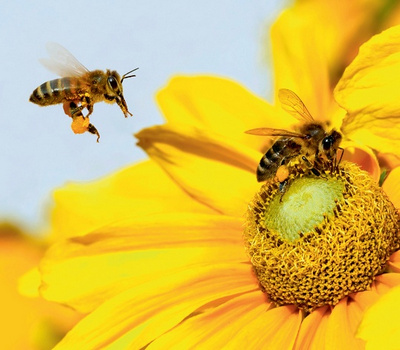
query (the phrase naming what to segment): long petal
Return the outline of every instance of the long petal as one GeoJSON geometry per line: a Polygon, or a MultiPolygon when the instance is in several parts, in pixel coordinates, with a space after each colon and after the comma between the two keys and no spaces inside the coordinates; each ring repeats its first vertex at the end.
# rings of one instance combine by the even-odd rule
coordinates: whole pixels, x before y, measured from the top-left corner
{"type": "Polygon", "coordinates": [[[157,94],[157,101],[168,122],[180,125],[189,125],[199,128],[206,129],[215,134],[220,135],[220,139],[230,138],[241,144],[246,145],[254,149],[260,150],[264,147],[265,139],[248,135],[243,132],[247,130],[258,127],[288,128],[295,123],[294,119],[280,109],[273,107],[238,84],[230,80],[211,76],[195,76],[191,77],[179,76],[171,79],[167,86],[157,94]]]}
{"type": "Polygon", "coordinates": [[[245,264],[227,265],[215,264],[217,265],[181,271],[154,279],[136,288],[129,289],[106,301],[84,319],[71,331],[55,349],[69,349],[74,348],[91,349],[108,346],[115,349],[127,348],[140,349],[167,331],[176,326],[200,307],[214,300],[232,295],[251,291],[257,286],[252,275],[250,266],[245,264]]]}
{"type": "Polygon", "coordinates": [[[343,120],[342,130],[348,137],[357,142],[384,153],[397,153],[400,146],[400,92],[397,79],[392,78],[400,75],[400,43],[398,39],[400,35],[400,26],[396,26],[376,35],[361,47],[358,55],[345,71],[335,90],[335,98],[342,107],[347,110],[348,116],[343,120]]]}
{"type": "Polygon", "coordinates": [[[365,346],[363,341],[355,338],[355,334],[358,324],[361,319],[361,314],[358,309],[358,322],[354,321],[354,306],[351,304],[358,305],[354,302],[348,300],[348,297],[345,297],[336,305],[334,307],[329,318],[326,333],[326,343],[325,347],[327,350],[346,349],[364,349],[365,346]]]}
{"type": "Polygon", "coordinates": [[[252,322],[240,332],[235,340],[239,344],[244,344],[247,339],[250,349],[259,349],[261,348],[277,350],[282,349],[289,349],[293,348],[303,317],[302,312],[293,305],[288,305],[269,310],[265,312],[252,322]],[[259,335],[252,338],[248,337],[248,333],[259,335]],[[265,325],[269,325],[266,329],[265,325]]]}
{"type": "Polygon", "coordinates": [[[324,306],[319,308],[314,311],[304,319],[301,325],[300,329],[295,345],[295,349],[299,350],[303,349],[307,349],[314,350],[323,349],[325,345],[325,336],[328,317],[330,316],[330,310],[328,306],[324,306]]]}
{"type": "Polygon", "coordinates": [[[327,120],[328,116],[328,107],[331,102],[329,80],[327,57],[321,48],[322,38],[318,30],[314,30],[315,22],[319,19],[314,14],[315,9],[305,11],[305,5],[300,5],[286,11],[280,16],[271,29],[272,50],[274,62],[275,80],[275,90],[277,91],[282,88],[287,88],[293,90],[303,101],[315,119],[327,120]]]}
{"type": "Polygon", "coordinates": [[[222,213],[241,217],[245,211],[248,202],[260,186],[255,179],[255,173],[260,155],[259,153],[227,139],[223,140],[208,132],[200,129],[178,125],[163,125],[142,130],[136,136],[139,140],[138,145],[144,149],[154,161],[158,163],[176,182],[186,192],[198,201],[222,213]]]}
{"type": "Polygon", "coordinates": [[[72,238],[54,245],[47,253],[40,266],[42,277],[41,293],[45,298],[69,305],[83,312],[91,311],[107,298],[152,279],[180,270],[191,270],[197,265],[212,265],[216,263],[238,263],[248,261],[243,247],[241,233],[241,220],[219,215],[177,213],[153,215],[99,230],[87,236],[72,238]]]}
{"type": "Polygon", "coordinates": [[[265,296],[260,290],[235,297],[213,309],[207,310],[203,313],[189,318],[173,329],[160,337],[150,344],[149,349],[168,349],[177,346],[186,349],[198,348],[213,349],[219,349],[227,346],[238,349],[243,348],[249,349],[249,343],[248,339],[256,338],[260,335],[247,330],[248,338],[244,343],[240,344],[235,339],[238,333],[242,330],[246,329],[249,324],[266,312],[269,306],[265,299],[265,296]]]}
{"type": "Polygon", "coordinates": [[[211,213],[215,211],[197,202],[180,189],[154,162],[146,161],[122,170],[99,180],[88,183],[70,183],[54,192],[55,205],[52,214],[52,230],[53,238],[61,239],[67,237],[82,235],[102,226],[128,218],[137,218],[155,213],[166,213],[179,211],[183,208],[188,211],[204,213],[211,213]]]}

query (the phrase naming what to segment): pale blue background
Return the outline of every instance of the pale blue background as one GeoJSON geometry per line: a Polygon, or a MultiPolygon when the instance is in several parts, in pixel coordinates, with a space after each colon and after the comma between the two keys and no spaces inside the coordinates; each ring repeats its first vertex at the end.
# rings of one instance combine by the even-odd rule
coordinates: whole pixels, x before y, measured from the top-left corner
{"type": "Polygon", "coordinates": [[[283,0],[189,0],[85,1],[43,1],[2,1],[0,5],[0,61],[1,65],[0,84],[0,218],[16,222],[29,231],[42,229],[47,220],[47,210],[51,201],[51,190],[70,180],[78,181],[95,179],[147,156],[136,146],[132,134],[144,127],[162,123],[162,118],[154,100],[154,94],[175,74],[211,74],[229,77],[239,82],[258,95],[268,97],[271,89],[271,76],[265,57],[267,29],[285,4],[283,0]],[[101,134],[100,144],[91,134],[74,135],[70,128],[70,119],[64,115],[61,105],[42,108],[27,101],[31,93],[41,83],[58,77],[39,64],[38,59],[47,56],[45,46],[48,41],[55,41],[66,47],[89,69],[115,69],[122,73],[139,66],[138,77],[124,81],[125,98],[134,116],[126,120],[118,106],[101,103],[95,105],[91,120],[101,134]]]}

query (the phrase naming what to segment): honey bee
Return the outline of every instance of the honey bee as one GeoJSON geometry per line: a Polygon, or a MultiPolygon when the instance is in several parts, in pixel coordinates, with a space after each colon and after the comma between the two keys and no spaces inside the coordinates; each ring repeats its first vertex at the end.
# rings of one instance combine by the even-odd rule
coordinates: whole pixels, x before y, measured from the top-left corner
{"type": "Polygon", "coordinates": [[[343,136],[336,130],[326,131],[322,123],[316,122],[302,101],[293,91],[286,89],[279,90],[278,97],[284,109],[297,119],[303,122],[299,129],[299,133],[280,129],[266,128],[259,128],[246,131],[249,134],[265,136],[281,136],[272,145],[272,146],[261,159],[257,169],[257,180],[261,182],[275,177],[280,183],[280,190],[283,191],[290,173],[289,164],[295,161],[300,161],[317,176],[321,175],[320,171],[327,169],[335,169],[337,165],[337,152],[339,148],[342,152],[339,161],[343,155],[343,149],[339,147],[343,136]]]}
{"type": "Polygon", "coordinates": [[[30,97],[30,101],[41,106],[46,106],[62,103],[65,114],[72,118],[72,122],[71,127],[74,133],[83,133],[87,131],[97,136],[98,143],[100,136],[97,130],[89,121],[89,116],[93,113],[93,104],[102,101],[109,103],[116,103],[121,109],[125,117],[131,116],[124,98],[122,83],[124,79],[135,77],[132,73],[139,68],[134,69],[128,72],[121,77],[116,71],[106,70],[107,71],[98,70],[90,71],[84,66],[66,49],[60,45],[55,43],[49,43],[47,47],[49,58],[40,60],[43,65],[51,71],[62,77],[43,83],[33,91],[30,97]],[[88,113],[85,117],[82,112],[85,107],[88,113]]]}

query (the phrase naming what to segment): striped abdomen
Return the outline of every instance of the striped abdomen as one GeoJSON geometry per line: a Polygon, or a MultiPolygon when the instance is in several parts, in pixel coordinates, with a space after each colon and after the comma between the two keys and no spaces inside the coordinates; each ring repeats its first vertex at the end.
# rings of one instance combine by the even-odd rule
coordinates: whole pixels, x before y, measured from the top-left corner
{"type": "Polygon", "coordinates": [[[279,167],[284,164],[287,158],[291,158],[299,155],[301,150],[302,146],[294,141],[292,138],[282,137],[275,142],[272,146],[265,154],[261,159],[257,169],[257,179],[259,182],[267,180],[274,177],[279,167]]]}
{"type": "Polygon", "coordinates": [[[32,93],[29,100],[34,103],[39,105],[44,106],[61,103],[66,100],[74,100],[79,99],[82,93],[81,88],[81,84],[80,79],[71,77],[65,77],[45,82],[35,89],[32,93]]]}

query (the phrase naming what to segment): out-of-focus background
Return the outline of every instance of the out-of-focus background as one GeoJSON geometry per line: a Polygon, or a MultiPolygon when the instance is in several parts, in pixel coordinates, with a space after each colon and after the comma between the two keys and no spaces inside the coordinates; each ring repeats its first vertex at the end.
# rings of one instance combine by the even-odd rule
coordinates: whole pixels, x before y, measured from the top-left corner
{"type": "Polygon", "coordinates": [[[0,78],[0,220],[9,220],[29,231],[39,230],[47,220],[46,213],[51,201],[51,190],[67,182],[92,180],[146,157],[136,145],[133,134],[142,128],[164,122],[154,99],[155,92],[165,85],[172,76],[178,74],[209,74],[228,77],[241,83],[255,94],[267,97],[270,93],[272,79],[266,59],[268,27],[289,0],[256,0],[252,1],[210,0],[176,0],[170,1],[154,0],[116,1],[112,2],[71,0],[63,3],[47,1],[2,2],[0,6],[0,60],[2,71],[0,78]],[[101,133],[100,143],[96,143],[96,137],[88,133],[76,136],[70,129],[71,119],[64,114],[61,105],[40,107],[27,101],[33,90],[42,83],[57,77],[42,66],[37,59],[47,57],[46,44],[49,40],[60,43],[90,70],[112,68],[122,74],[139,66],[136,78],[124,80],[124,95],[133,117],[126,119],[117,105],[95,104],[91,121],[101,133]]]}

